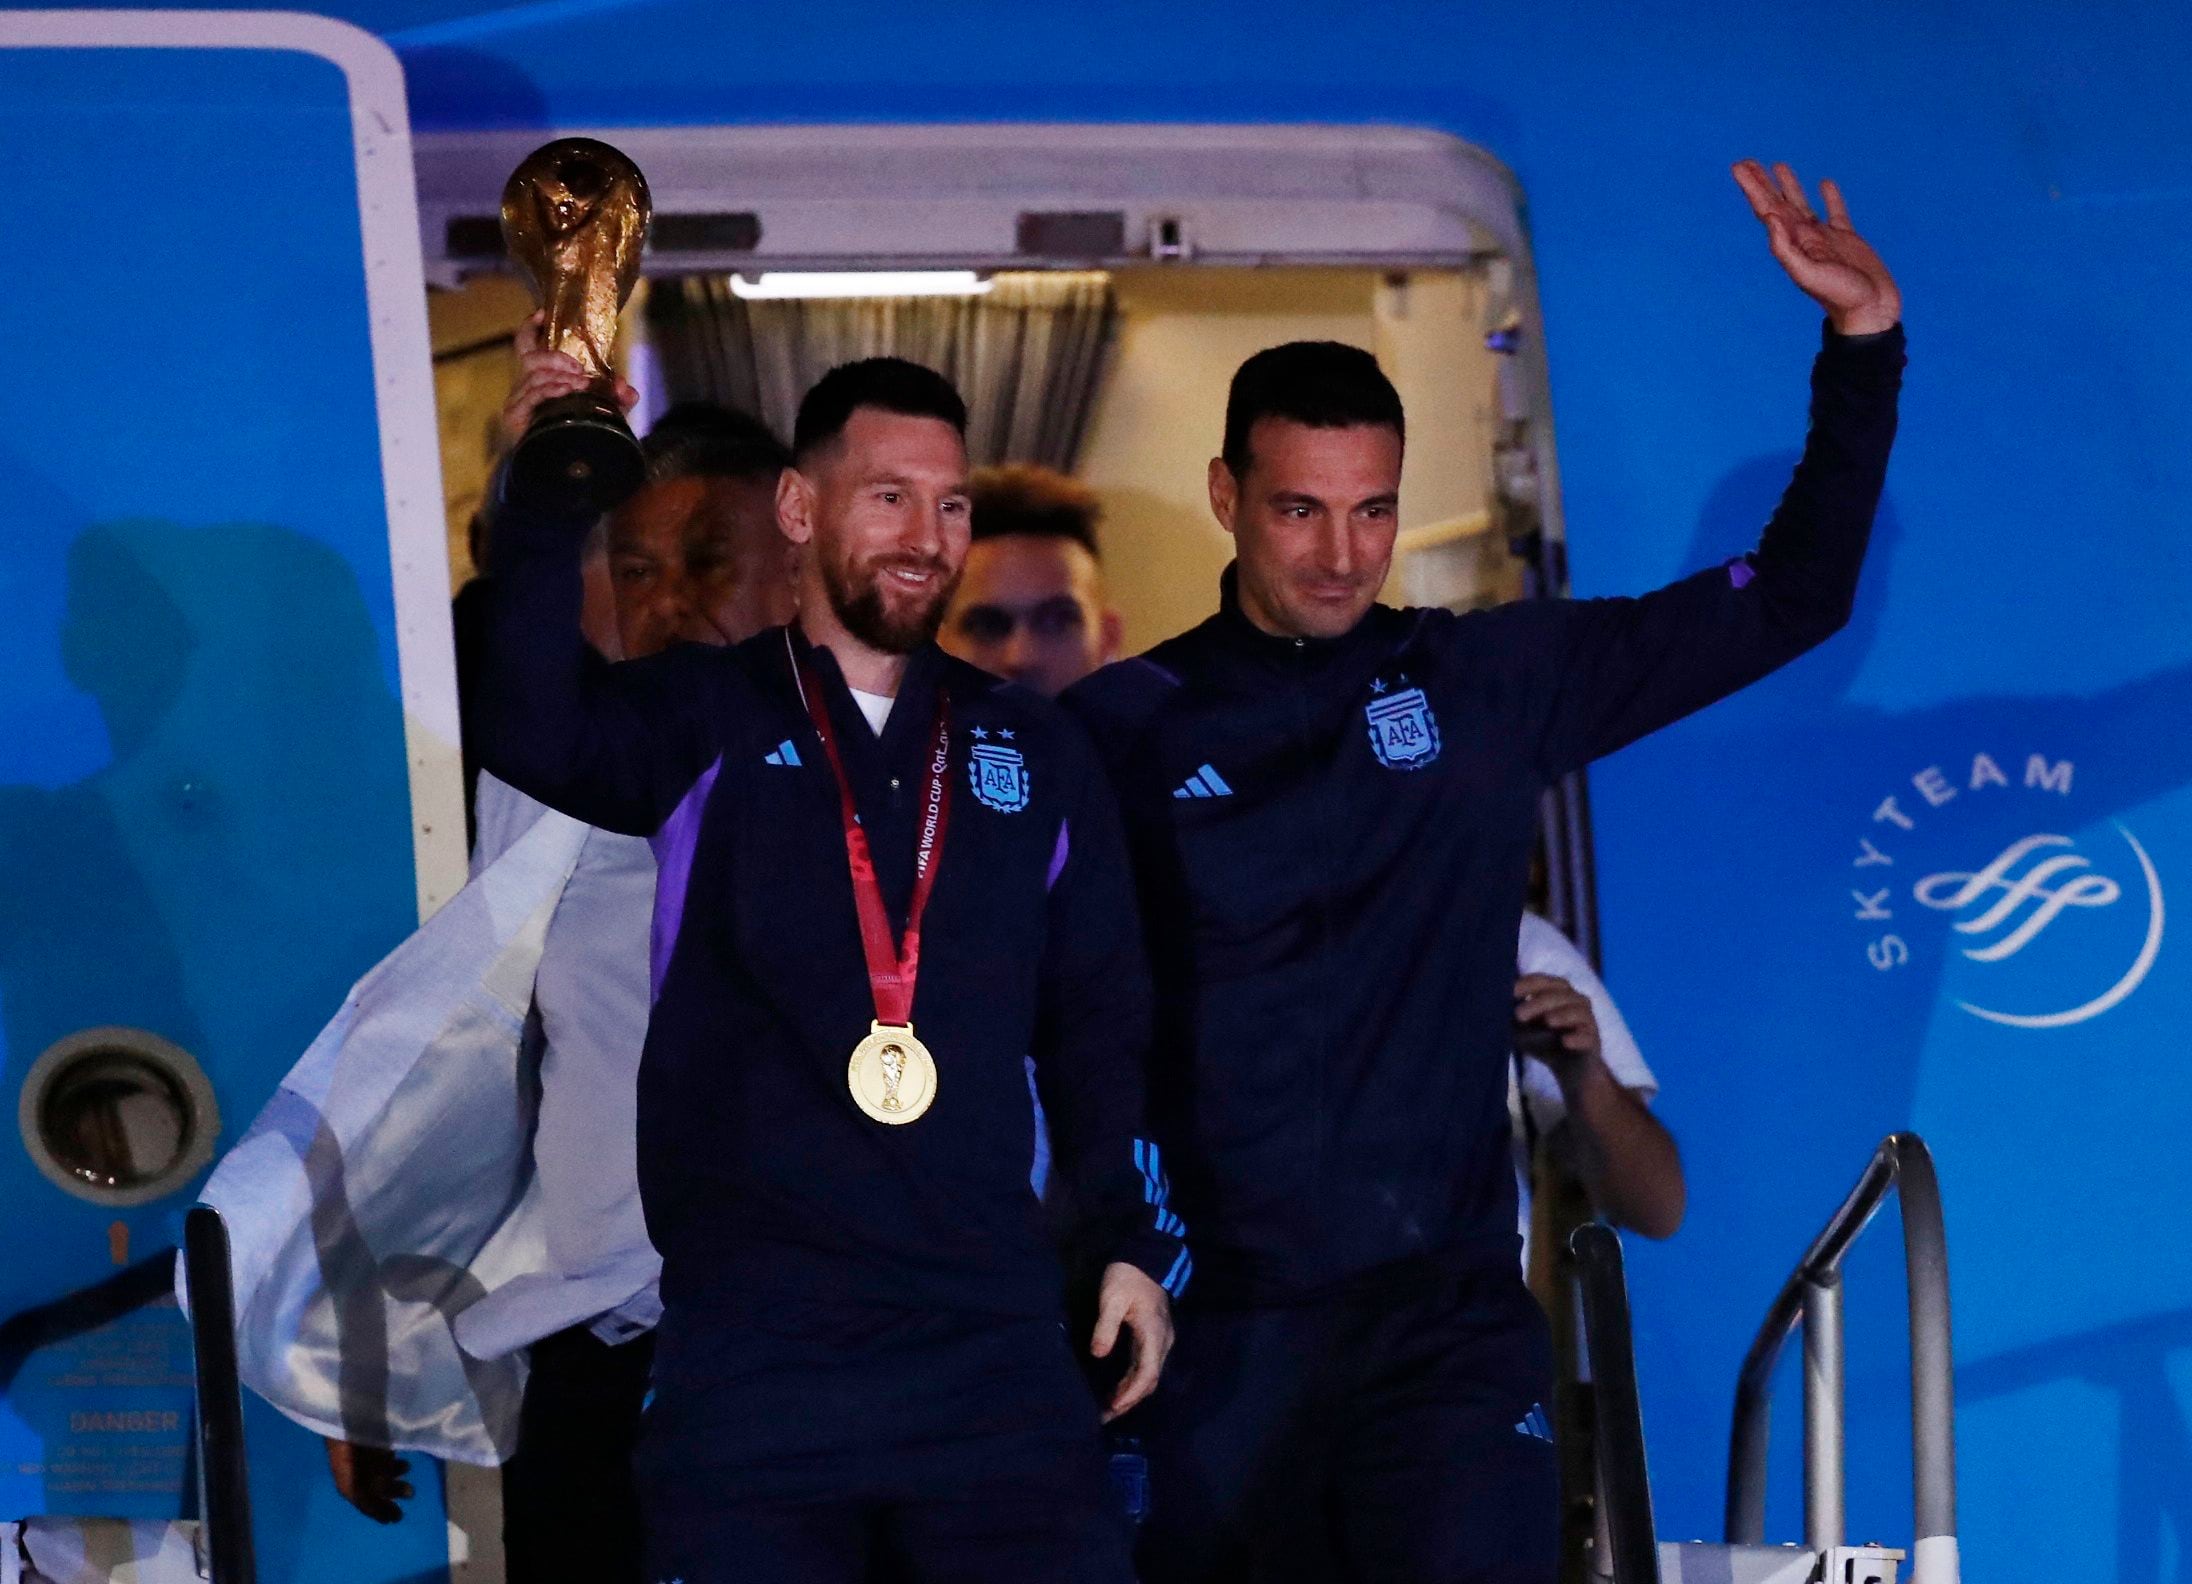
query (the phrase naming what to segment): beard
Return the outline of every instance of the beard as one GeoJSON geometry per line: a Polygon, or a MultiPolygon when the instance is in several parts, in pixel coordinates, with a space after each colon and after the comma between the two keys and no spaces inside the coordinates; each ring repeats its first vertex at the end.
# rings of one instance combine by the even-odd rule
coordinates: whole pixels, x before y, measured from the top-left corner
{"type": "Polygon", "coordinates": [[[833,612],[853,638],[883,653],[905,654],[935,638],[959,578],[940,559],[888,554],[860,563],[829,556],[819,557],[824,586],[833,612]],[[886,571],[893,568],[928,570],[941,574],[925,596],[891,589],[884,581],[886,571]]]}

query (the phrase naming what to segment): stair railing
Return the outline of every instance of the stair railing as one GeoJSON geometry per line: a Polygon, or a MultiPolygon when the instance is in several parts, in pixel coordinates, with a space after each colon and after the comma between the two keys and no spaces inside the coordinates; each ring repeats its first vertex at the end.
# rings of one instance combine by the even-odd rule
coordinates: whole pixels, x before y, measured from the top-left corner
{"type": "Polygon", "coordinates": [[[218,1212],[201,1204],[186,1216],[183,1255],[190,1299],[196,1385],[198,1452],[203,1542],[211,1584],[255,1584],[255,1566],[237,1353],[229,1238],[218,1212]]]}
{"type": "Polygon", "coordinates": [[[1568,1240],[1581,1296],[1594,1411],[1594,1450],[1613,1584],[1659,1584],[1658,1552],[1635,1367],[1630,1313],[1620,1241],[1613,1229],[1597,1222],[1578,1226],[1568,1240]]]}
{"type": "Polygon", "coordinates": [[[1745,1357],[1736,1389],[1726,1490],[1725,1538],[1735,1544],[1764,1544],[1770,1393],[1775,1366],[1792,1331],[1803,1327],[1806,1544],[1820,1554],[1845,1543],[1843,1346],[1841,1264],[1892,1188],[1897,1190],[1905,1249],[1910,1337],[1915,1537],[1912,1584],[1958,1584],[1960,1568],[1955,1523],[1954,1418],[1950,1311],[1944,1226],[1938,1184],[1930,1152],[1916,1134],[1898,1133],[1883,1140],[1849,1195],[1812,1243],[1772,1303],[1745,1357]]]}

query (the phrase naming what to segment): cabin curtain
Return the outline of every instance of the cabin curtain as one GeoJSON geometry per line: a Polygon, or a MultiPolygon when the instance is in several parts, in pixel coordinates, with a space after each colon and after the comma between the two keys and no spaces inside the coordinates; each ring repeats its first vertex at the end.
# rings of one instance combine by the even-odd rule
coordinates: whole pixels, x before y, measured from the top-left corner
{"type": "Polygon", "coordinates": [[[969,456],[978,465],[1032,461],[1068,471],[1074,466],[1118,313],[1108,276],[1098,273],[1028,272],[996,275],[990,291],[981,296],[823,299],[742,299],[722,276],[693,276],[652,282],[646,309],[649,336],[669,403],[703,398],[749,411],[788,439],[800,397],[821,375],[842,362],[891,354],[933,367],[956,383],[970,407],[969,456]]]}

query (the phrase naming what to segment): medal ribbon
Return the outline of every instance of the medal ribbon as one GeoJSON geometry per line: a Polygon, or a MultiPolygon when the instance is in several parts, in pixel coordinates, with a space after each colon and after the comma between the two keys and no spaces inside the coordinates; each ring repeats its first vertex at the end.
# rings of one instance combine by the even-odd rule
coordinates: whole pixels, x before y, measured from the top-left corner
{"type": "Polygon", "coordinates": [[[803,703],[820,740],[839,792],[844,836],[869,979],[878,1022],[909,1027],[919,964],[921,922],[939,867],[950,813],[948,703],[939,688],[928,784],[923,804],[915,861],[915,878],[902,942],[894,942],[867,835],[861,824],[819,683],[807,664],[793,657],[803,703]]]}

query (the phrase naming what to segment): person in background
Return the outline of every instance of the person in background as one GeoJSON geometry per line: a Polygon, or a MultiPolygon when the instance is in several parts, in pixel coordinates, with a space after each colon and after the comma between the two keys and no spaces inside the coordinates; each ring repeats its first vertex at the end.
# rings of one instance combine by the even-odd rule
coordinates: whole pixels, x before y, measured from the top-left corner
{"type": "Polygon", "coordinates": [[[1097,536],[1100,507],[1093,491],[1059,472],[1029,463],[980,469],[970,477],[972,539],[964,572],[940,634],[941,646],[961,659],[1052,698],[1120,655],[1123,620],[1106,602],[1097,536]]]}
{"type": "MultiPolygon", "coordinates": [[[[651,999],[650,931],[656,862],[644,838],[588,829],[549,926],[533,987],[541,1089],[533,1154],[549,1266],[493,1290],[464,1313],[462,1336],[478,1357],[530,1348],[516,1452],[503,1467],[504,1537],[508,1584],[553,1584],[568,1579],[635,1584],[642,1578],[639,1518],[631,1462],[650,1376],[660,1265],[640,1212],[634,1145],[637,1073],[651,999]]],[[[647,483],[592,534],[582,566],[581,632],[603,657],[639,659],[684,641],[721,646],[792,618],[797,556],[776,525],[774,493],[789,452],[754,418],[695,403],[667,412],[646,438],[647,483]]],[[[400,1518],[408,1465],[387,1450],[329,1442],[337,1488],[364,1513],[386,1523],[400,1518]]],[[[478,780],[474,875],[482,873],[548,813],[543,806],[483,771],[478,780]]],[[[538,399],[522,382],[540,354],[522,347],[521,384],[503,417],[506,434],[521,434],[538,399]]]]}
{"type": "MultiPolygon", "coordinates": [[[[585,597],[589,638],[606,658],[645,656],[677,640],[724,645],[783,619],[794,597],[795,551],[775,528],[774,489],[787,452],[756,417],[711,403],[687,401],[661,414],[642,443],[647,482],[606,521],[605,538],[591,545],[585,597]]],[[[480,574],[463,585],[452,604],[469,834],[477,839],[478,711],[472,708],[484,639],[491,515],[483,510],[468,525],[469,556],[480,574]]],[[[536,326],[530,321],[520,334],[521,381],[530,379],[536,326]]],[[[506,445],[523,436],[512,404],[499,421],[506,445]]]]}
{"type": "MultiPolygon", "coordinates": [[[[478,673],[485,609],[485,587],[483,577],[476,574],[455,591],[451,607],[453,653],[459,702],[459,738],[468,851],[477,836],[475,798],[479,773],[475,726],[463,703],[471,696],[471,681],[478,673]]],[[[475,569],[485,565],[487,522],[485,511],[475,511],[467,523],[466,536],[469,560],[475,569]]]]}
{"type": "MultiPolygon", "coordinates": [[[[788,619],[795,606],[796,555],[775,524],[775,488],[789,453],[756,417],[709,403],[688,401],[663,412],[641,445],[648,469],[642,489],[609,517],[606,552],[619,646],[615,659],[653,655],[677,640],[724,646],[788,619]]],[[[588,619],[597,627],[604,618],[598,607],[588,619]]]]}
{"type": "Polygon", "coordinates": [[[1686,1208],[1686,1187],[1679,1153],[1672,1137],[1647,1108],[1659,1085],[1614,1002],[1582,953],[1560,930],[1538,914],[1525,912],[1521,921],[1515,990],[1516,1058],[1510,1066],[1508,1089],[1525,1268],[1529,1265],[1532,1206],[1530,1185],[1533,1145],[1539,1140],[1580,1178],[1595,1209],[1612,1223],[1661,1240],[1678,1230],[1686,1208]]]}

